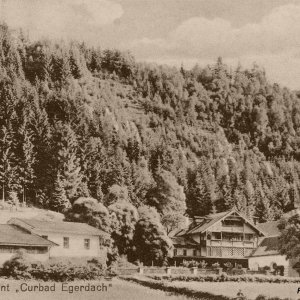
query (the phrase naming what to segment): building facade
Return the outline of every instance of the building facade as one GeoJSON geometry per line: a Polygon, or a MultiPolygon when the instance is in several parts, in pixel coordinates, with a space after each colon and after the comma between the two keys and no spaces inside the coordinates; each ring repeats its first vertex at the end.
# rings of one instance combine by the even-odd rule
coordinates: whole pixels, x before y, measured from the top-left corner
{"type": "Polygon", "coordinates": [[[184,259],[208,260],[212,261],[217,260],[223,260],[239,262],[244,265],[247,264],[247,258],[259,244],[259,238],[266,236],[259,228],[245,217],[236,211],[230,211],[193,218],[187,228],[179,231],[172,237],[174,248],[174,255],[173,260],[180,263],[184,259]]]}
{"type": "Polygon", "coordinates": [[[13,225],[30,233],[40,237],[47,241],[54,243],[56,247],[52,247],[49,251],[49,257],[100,257],[104,259],[106,255],[106,249],[103,245],[103,241],[107,237],[106,233],[89,225],[84,223],[68,222],[58,221],[60,222],[48,221],[42,221],[34,219],[26,219],[14,218],[8,221],[8,224],[13,225]]]}

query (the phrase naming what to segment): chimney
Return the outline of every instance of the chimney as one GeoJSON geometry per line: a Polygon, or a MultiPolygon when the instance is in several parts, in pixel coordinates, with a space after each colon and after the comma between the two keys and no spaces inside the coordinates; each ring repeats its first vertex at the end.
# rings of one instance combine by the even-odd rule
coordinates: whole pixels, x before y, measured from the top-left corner
{"type": "Polygon", "coordinates": [[[204,220],[205,222],[206,218],[201,216],[194,216],[194,222],[197,224],[201,224],[204,220]]]}
{"type": "Polygon", "coordinates": [[[193,218],[191,218],[187,216],[185,216],[185,227],[188,228],[193,222],[193,218]]]}
{"type": "Polygon", "coordinates": [[[253,217],[253,221],[254,225],[257,225],[259,222],[259,218],[257,217],[253,217]]]}

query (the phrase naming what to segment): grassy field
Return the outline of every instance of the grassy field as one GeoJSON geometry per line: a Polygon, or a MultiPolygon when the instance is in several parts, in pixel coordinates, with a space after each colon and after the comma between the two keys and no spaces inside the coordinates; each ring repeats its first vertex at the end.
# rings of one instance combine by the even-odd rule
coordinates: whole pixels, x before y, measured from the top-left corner
{"type": "MultiPolygon", "coordinates": [[[[168,295],[167,293],[143,287],[137,284],[127,282],[114,279],[110,282],[104,281],[99,282],[108,286],[107,292],[90,292],[86,291],[70,293],[61,290],[61,284],[56,283],[55,287],[56,291],[54,292],[15,292],[20,289],[20,284],[24,283],[24,281],[7,280],[2,279],[0,282],[0,299],[7,300],[79,300],[130,300],[151,300],[155,299],[160,300],[187,300],[187,297],[183,296],[168,295]],[[1,286],[5,286],[9,283],[10,292],[1,290],[1,286]],[[110,283],[112,287],[108,287],[110,283]]],[[[75,283],[70,283],[70,285],[87,285],[87,282],[77,282],[75,283]]],[[[38,284],[37,282],[30,281],[32,282],[25,282],[29,285],[38,284]]],[[[90,284],[98,284],[100,283],[95,281],[90,284]]],[[[51,283],[47,283],[47,285],[51,285],[51,283]]]]}
{"type": "Polygon", "coordinates": [[[166,284],[170,285],[175,285],[179,287],[184,287],[195,290],[209,293],[217,295],[219,294],[230,297],[235,297],[239,289],[241,289],[245,296],[249,299],[255,299],[258,295],[262,294],[271,297],[287,298],[295,300],[300,298],[300,294],[297,295],[297,291],[300,286],[299,284],[291,283],[293,284],[285,283],[280,284],[274,283],[256,283],[248,282],[250,283],[240,282],[183,282],[176,281],[166,284]]]}

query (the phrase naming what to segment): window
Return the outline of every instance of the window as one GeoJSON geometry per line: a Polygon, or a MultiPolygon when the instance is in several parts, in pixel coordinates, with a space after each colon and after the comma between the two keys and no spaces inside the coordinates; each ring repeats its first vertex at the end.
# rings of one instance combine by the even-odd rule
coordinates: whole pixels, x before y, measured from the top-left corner
{"type": "Polygon", "coordinates": [[[245,234],[245,241],[253,241],[254,239],[254,235],[252,234],[245,234]]]}
{"type": "Polygon", "coordinates": [[[221,240],[221,232],[212,232],[212,239],[215,240],[221,240]]]}
{"type": "Polygon", "coordinates": [[[177,249],[174,249],[174,256],[177,256],[177,249]]]}
{"type": "Polygon", "coordinates": [[[48,239],[48,236],[44,235],[40,236],[45,239],[48,239]]]}
{"type": "Polygon", "coordinates": [[[185,249],[183,249],[183,256],[187,256],[187,250],[185,249]]]}
{"type": "Polygon", "coordinates": [[[86,249],[90,249],[90,239],[84,239],[84,248],[86,249]]]}
{"type": "Polygon", "coordinates": [[[63,240],[63,247],[65,248],[69,248],[69,237],[64,237],[63,240]]]}
{"type": "Polygon", "coordinates": [[[193,249],[193,256],[197,256],[197,250],[195,249],[193,249]]]}

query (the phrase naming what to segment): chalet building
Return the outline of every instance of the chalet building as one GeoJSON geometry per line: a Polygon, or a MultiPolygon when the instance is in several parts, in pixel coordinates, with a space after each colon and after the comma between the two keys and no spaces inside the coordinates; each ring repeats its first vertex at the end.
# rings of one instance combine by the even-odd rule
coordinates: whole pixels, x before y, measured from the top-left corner
{"type": "Polygon", "coordinates": [[[42,241],[46,244],[54,247],[49,247],[49,257],[100,257],[105,258],[106,254],[106,250],[102,243],[107,236],[106,233],[89,225],[84,223],[68,222],[58,221],[60,222],[48,221],[42,221],[34,219],[29,219],[13,218],[8,221],[8,225],[28,233],[28,235],[33,236],[42,241]]]}
{"type": "Polygon", "coordinates": [[[12,258],[16,253],[22,249],[30,257],[36,260],[44,261],[49,259],[50,255],[50,249],[57,246],[57,244],[51,241],[47,240],[43,238],[38,235],[29,233],[29,232],[11,224],[0,224],[0,266],[6,261],[12,258]]]}
{"type": "Polygon", "coordinates": [[[186,228],[176,233],[172,238],[174,249],[174,254],[173,259],[174,263],[180,263],[185,259],[203,260],[213,262],[227,261],[235,262],[247,267],[248,263],[248,258],[258,246],[261,238],[265,236],[264,232],[258,227],[237,211],[233,210],[220,213],[199,217],[195,217],[186,228]]]}

